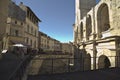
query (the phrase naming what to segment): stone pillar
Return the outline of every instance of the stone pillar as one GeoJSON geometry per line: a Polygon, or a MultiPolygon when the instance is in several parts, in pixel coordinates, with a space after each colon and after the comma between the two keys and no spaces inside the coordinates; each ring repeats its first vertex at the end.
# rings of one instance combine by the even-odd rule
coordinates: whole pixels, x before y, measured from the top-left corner
{"type": "Polygon", "coordinates": [[[96,41],[93,41],[93,70],[97,69],[96,68],[96,64],[97,52],[96,45],[96,41]]]}

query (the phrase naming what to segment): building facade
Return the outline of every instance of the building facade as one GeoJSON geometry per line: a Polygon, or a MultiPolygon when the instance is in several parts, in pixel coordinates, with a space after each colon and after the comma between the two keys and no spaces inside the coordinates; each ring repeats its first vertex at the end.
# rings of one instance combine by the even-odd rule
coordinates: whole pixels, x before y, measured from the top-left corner
{"type": "Polygon", "coordinates": [[[39,43],[38,41],[39,46],[39,50],[41,50],[41,49],[46,52],[60,52],[61,50],[61,42],[53,38],[52,38],[46,34],[40,31],[39,32],[39,43]]]}
{"type": "Polygon", "coordinates": [[[25,22],[26,24],[24,29],[25,31],[25,41],[27,44],[28,45],[32,46],[30,47],[34,49],[38,49],[38,34],[39,26],[39,22],[41,22],[41,21],[35,14],[31,9],[31,8],[25,5],[21,2],[19,5],[20,8],[26,12],[26,17],[25,22]]]}
{"type": "Polygon", "coordinates": [[[61,43],[62,45],[62,53],[67,54],[74,55],[74,46],[70,43],[61,43]]]}
{"type": "Polygon", "coordinates": [[[48,50],[52,52],[54,51],[54,39],[49,36],[48,37],[48,50]]]}
{"type": "Polygon", "coordinates": [[[61,42],[55,39],[54,40],[54,51],[57,52],[61,52],[61,42]]]}
{"type": "Polygon", "coordinates": [[[6,9],[1,9],[2,11],[0,12],[5,14],[1,15],[2,18],[0,20],[1,20],[5,20],[3,22],[1,21],[0,28],[1,31],[0,31],[2,43],[1,47],[2,51],[3,49],[7,49],[13,45],[17,43],[24,43],[25,38],[24,37],[24,32],[25,18],[26,16],[24,11],[18,6],[13,2],[9,0],[6,0],[5,3],[1,4],[2,5],[1,8],[4,8],[3,5],[4,7],[4,4],[6,9]]]}
{"type": "Polygon", "coordinates": [[[38,49],[38,34],[39,26],[38,26],[41,21],[29,7],[25,5],[21,2],[19,6],[15,4],[16,3],[10,0],[1,0],[0,3],[0,11],[1,9],[0,14],[0,48],[1,50],[6,49],[7,49],[15,44],[22,44],[33,49],[38,49]]]}
{"type": "MultiPolygon", "coordinates": [[[[79,49],[78,53],[79,53],[82,58],[81,59],[81,65],[82,63],[81,69],[85,70],[98,69],[102,68],[119,67],[120,65],[120,45],[119,47],[120,41],[120,32],[119,34],[120,28],[120,21],[119,23],[120,17],[119,19],[120,13],[119,15],[120,9],[120,1],[118,0],[100,0],[95,6],[95,0],[91,0],[93,3],[89,4],[91,5],[91,7],[88,11],[84,13],[84,10],[81,10],[79,9],[80,5],[78,5],[84,3],[84,0],[76,0],[76,19],[74,26],[74,43],[79,49]],[[82,16],[83,18],[80,17],[82,13],[87,15],[82,16]],[[77,17],[78,15],[79,17],[78,19],[77,17]]],[[[89,0],[87,0],[87,1],[91,1],[89,0]]],[[[86,7],[88,6],[87,4],[86,7]]],[[[85,9],[87,8],[82,8],[85,9]]]]}
{"type": "Polygon", "coordinates": [[[44,33],[39,31],[39,43],[38,41],[39,46],[39,50],[42,49],[43,51],[47,51],[48,49],[48,38],[47,34],[44,33]]]}
{"type": "Polygon", "coordinates": [[[3,37],[5,37],[6,29],[6,25],[8,24],[4,23],[7,21],[8,12],[8,8],[9,2],[8,0],[1,0],[0,3],[0,11],[1,9],[0,14],[0,52],[3,48],[3,37]]]}

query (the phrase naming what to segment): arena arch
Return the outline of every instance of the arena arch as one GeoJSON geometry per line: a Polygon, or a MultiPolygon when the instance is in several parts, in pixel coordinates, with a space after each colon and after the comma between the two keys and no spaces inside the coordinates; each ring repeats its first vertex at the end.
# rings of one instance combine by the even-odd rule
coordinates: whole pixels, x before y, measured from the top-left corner
{"type": "Polygon", "coordinates": [[[109,9],[107,4],[106,3],[102,3],[98,9],[97,14],[97,23],[98,29],[97,27],[98,31],[98,38],[102,38],[102,32],[104,32],[110,29],[110,25],[109,14],[109,9]]]}
{"type": "Polygon", "coordinates": [[[83,40],[83,22],[81,22],[80,25],[80,39],[83,40]]]}
{"type": "Polygon", "coordinates": [[[108,49],[103,49],[98,51],[100,52],[98,53],[97,54],[97,60],[96,58],[97,62],[96,60],[97,66],[96,64],[97,68],[97,69],[102,68],[106,68],[105,65],[108,65],[104,63],[105,59],[109,58],[108,59],[110,63],[110,66],[108,67],[115,67],[115,58],[116,54],[115,51],[112,51],[108,49]]]}
{"type": "Polygon", "coordinates": [[[92,32],[92,23],[91,16],[89,14],[86,18],[86,40],[89,40],[89,38],[92,32]]]}
{"type": "Polygon", "coordinates": [[[101,55],[98,60],[98,69],[103,68],[109,68],[111,65],[110,61],[108,57],[104,55],[101,55]]]}
{"type": "Polygon", "coordinates": [[[91,70],[91,55],[89,53],[85,55],[84,62],[84,70],[91,70]]]}

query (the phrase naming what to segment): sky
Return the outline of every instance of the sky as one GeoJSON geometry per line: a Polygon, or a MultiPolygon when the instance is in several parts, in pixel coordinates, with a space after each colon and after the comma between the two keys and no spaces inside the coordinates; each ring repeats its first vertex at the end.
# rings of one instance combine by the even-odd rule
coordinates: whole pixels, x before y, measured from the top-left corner
{"type": "Polygon", "coordinates": [[[46,33],[47,35],[55,39],[60,41],[61,42],[66,42],[73,41],[73,26],[72,26],[75,22],[75,0],[12,0],[18,4],[21,2],[27,6],[29,6],[42,22],[40,22],[39,27],[39,31],[46,33]]]}
{"type": "Polygon", "coordinates": [[[47,35],[55,39],[60,41],[61,42],[66,42],[73,41],[73,28],[72,24],[73,25],[75,21],[75,1],[73,0],[12,0],[16,2],[16,4],[19,4],[21,2],[27,6],[29,6],[37,16],[42,22],[40,22],[39,27],[39,31],[46,33],[47,35]]]}

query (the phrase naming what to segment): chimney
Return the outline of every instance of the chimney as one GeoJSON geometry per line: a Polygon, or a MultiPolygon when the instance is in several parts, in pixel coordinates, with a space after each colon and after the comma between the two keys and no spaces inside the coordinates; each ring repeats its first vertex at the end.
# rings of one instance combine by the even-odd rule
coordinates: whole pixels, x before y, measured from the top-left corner
{"type": "Polygon", "coordinates": [[[21,5],[23,5],[23,2],[20,2],[21,5]]]}
{"type": "Polygon", "coordinates": [[[20,2],[19,6],[22,6],[23,4],[23,2],[20,2]]]}

